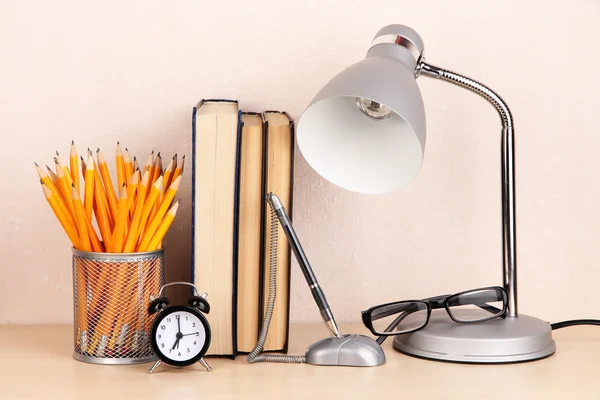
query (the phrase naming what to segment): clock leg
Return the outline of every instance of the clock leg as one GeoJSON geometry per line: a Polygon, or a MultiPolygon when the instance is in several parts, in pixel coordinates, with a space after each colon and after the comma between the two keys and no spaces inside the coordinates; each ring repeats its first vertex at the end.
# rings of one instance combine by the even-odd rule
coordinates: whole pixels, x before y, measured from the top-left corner
{"type": "Polygon", "coordinates": [[[151,374],[154,373],[155,369],[162,364],[162,362],[161,360],[157,360],[153,366],[152,366],[148,372],[149,373],[151,374]]]}
{"type": "Polygon", "coordinates": [[[206,361],[202,358],[198,361],[198,362],[206,368],[206,370],[210,372],[212,369],[206,361]]]}

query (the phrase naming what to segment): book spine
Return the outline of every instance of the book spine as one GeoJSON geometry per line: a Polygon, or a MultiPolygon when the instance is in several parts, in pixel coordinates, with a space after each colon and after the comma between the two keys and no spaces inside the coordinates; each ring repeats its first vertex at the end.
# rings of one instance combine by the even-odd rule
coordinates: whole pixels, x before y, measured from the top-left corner
{"type": "Polygon", "coordinates": [[[238,312],[237,308],[238,296],[238,260],[239,230],[239,208],[240,186],[241,151],[242,145],[242,137],[241,133],[242,129],[242,111],[238,110],[238,117],[237,140],[235,175],[234,205],[233,250],[233,258],[232,262],[233,268],[233,280],[232,303],[232,327],[233,351],[232,358],[235,359],[238,353],[237,336],[237,318],[238,312]]]}
{"type": "Polygon", "coordinates": [[[191,204],[192,210],[191,219],[192,241],[191,264],[191,282],[195,285],[195,244],[196,234],[195,230],[196,212],[195,202],[196,202],[195,196],[196,190],[195,191],[196,179],[196,117],[197,111],[204,101],[203,99],[198,105],[199,106],[193,108],[192,117],[192,187],[192,199],[191,204]]]}
{"type": "MultiPolygon", "coordinates": [[[[293,222],[293,198],[294,176],[295,154],[295,141],[294,122],[291,116],[284,112],[284,113],[289,119],[290,133],[291,137],[290,152],[290,181],[289,204],[289,208],[288,212],[290,220],[293,222]]],[[[283,352],[288,353],[289,338],[291,315],[290,313],[291,309],[291,261],[292,251],[288,251],[288,255],[287,264],[288,272],[287,301],[287,326],[286,337],[283,352]]]]}

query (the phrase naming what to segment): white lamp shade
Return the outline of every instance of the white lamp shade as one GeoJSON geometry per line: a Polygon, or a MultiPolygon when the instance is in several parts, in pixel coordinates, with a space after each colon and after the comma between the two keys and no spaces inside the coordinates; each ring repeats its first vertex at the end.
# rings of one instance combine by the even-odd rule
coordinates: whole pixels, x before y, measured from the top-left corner
{"type": "Polygon", "coordinates": [[[322,176],[334,184],[351,191],[374,194],[390,192],[404,187],[417,176],[422,163],[425,144],[425,115],[422,97],[415,80],[414,65],[399,58],[379,56],[370,52],[367,58],[349,67],[333,78],[316,96],[298,120],[297,129],[297,139],[299,148],[307,162],[322,176]],[[395,113],[391,118],[378,120],[365,115],[357,105],[357,98],[373,100],[391,109],[395,113]]]}

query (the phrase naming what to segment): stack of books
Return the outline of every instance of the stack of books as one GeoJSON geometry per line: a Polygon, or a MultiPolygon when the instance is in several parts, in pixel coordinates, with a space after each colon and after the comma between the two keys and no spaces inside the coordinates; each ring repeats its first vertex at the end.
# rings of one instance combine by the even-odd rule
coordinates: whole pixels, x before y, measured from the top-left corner
{"type": "MultiPolygon", "coordinates": [[[[193,216],[193,280],[198,287],[209,294],[212,309],[208,317],[212,332],[212,341],[208,354],[234,357],[240,352],[251,352],[256,343],[268,293],[270,218],[265,199],[267,193],[272,192],[278,195],[287,211],[291,214],[292,198],[294,134],[293,121],[285,112],[269,111],[262,113],[242,112],[235,100],[203,100],[194,108],[192,119],[193,141],[193,216]]],[[[265,346],[265,351],[287,351],[289,323],[290,252],[285,233],[278,226],[277,297],[270,329],[265,346]]]]}

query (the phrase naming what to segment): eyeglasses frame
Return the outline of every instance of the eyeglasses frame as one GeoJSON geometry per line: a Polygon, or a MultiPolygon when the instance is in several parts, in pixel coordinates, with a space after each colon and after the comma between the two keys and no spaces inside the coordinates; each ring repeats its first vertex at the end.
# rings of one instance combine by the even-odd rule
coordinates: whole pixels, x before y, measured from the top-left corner
{"type": "MultiPolygon", "coordinates": [[[[467,290],[455,294],[436,296],[420,300],[408,300],[392,302],[378,305],[361,312],[362,322],[372,334],[379,337],[378,342],[381,344],[386,337],[412,333],[424,328],[428,325],[431,315],[432,310],[444,308],[452,320],[457,323],[479,323],[498,318],[505,318],[508,310],[508,293],[506,289],[499,286],[491,286],[487,287],[467,290]],[[402,332],[379,332],[375,331],[371,317],[371,313],[377,308],[404,303],[419,303],[425,305],[427,310],[427,317],[425,323],[420,327],[410,330],[402,332]],[[494,315],[484,319],[480,319],[472,321],[464,321],[455,318],[450,311],[449,300],[455,297],[484,290],[500,290],[503,294],[503,309],[498,309],[492,306],[488,306],[488,308],[480,307],[488,311],[492,308],[497,310],[494,315]]],[[[395,321],[386,328],[386,331],[395,324],[395,321]]]]}

